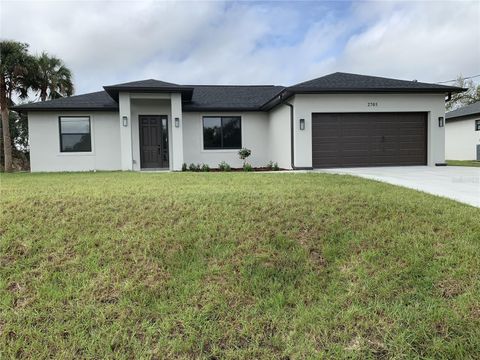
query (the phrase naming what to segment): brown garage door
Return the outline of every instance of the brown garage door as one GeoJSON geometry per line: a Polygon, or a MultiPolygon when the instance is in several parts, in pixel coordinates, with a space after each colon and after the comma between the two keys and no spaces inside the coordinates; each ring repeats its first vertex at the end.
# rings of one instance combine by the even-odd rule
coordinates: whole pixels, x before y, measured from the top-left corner
{"type": "Polygon", "coordinates": [[[313,113],[312,118],[312,160],[314,168],[331,167],[379,166],[414,165],[426,165],[427,159],[427,118],[426,113],[313,113]]]}

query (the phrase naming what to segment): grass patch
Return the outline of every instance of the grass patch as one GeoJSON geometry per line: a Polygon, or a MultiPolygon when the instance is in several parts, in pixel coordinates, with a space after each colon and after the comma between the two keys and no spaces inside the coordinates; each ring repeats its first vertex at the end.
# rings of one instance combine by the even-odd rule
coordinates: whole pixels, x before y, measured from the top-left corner
{"type": "Polygon", "coordinates": [[[480,167],[480,161],[470,160],[447,160],[446,163],[451,166],[459,166],[476,167],[480,167]]]}
{"type": "Polygon", "coordinates": [[[474,358],[480,356],[480,209],[411,190],[353,177],[324,174],[164,173],[77,173],[73,174],[1,174],[0,281],[0,357],[47,358],[313,358],[320,357],[343,358],[474,358]]]}

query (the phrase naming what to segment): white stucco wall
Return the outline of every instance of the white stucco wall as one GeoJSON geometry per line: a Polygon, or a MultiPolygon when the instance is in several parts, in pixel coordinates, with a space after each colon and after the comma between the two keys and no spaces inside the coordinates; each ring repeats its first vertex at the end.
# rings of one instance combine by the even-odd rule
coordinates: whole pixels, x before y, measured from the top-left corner
{"type": "Polygon", "coordinates": [[[118,124],[118,112],[68,112],[29,112],[28,117],[31,172],[50,171],[82,171],[105,170],[121,170],[120,145],[120,130],[118,124]],[[92,152],[78,153],[60,153],[59,116],[90,116],[91,126],[91,132],[92,152]]]}
{"type": "Polygon", "coordinates": [[[184,161],[183,148],[183,130],[182,121],[183,123],[182,114],[182,101],[181,94],[177,93],[171,93],[171,117],[170,122],[172,125],[170,132],[171,136],[170,138],[171,140],[169,143],[171,147],[170,168],[175,171],[178,171],[182,169],[182,165],[184,161]],[[179,118],[179,127],[175,127],[175,118],[179,118]]]}
{"type": "Polygon", "coordinates": [[[273,162],[277,162],[280,168],[291,169],[291,146],[290,123],[290,108],[286,105],[282,104],[277,106],[269,112],[268,131],[269,157],[273,162]]]}
{"type": "Polygon", "coordinates": [[[233,167],[241,167],[243,164],[238,155],[238,150],[203,150],[203,137],[202,116],[240,116],[242,120],[241,126],[242,136],[242,146],[253,151],[247,162],[256,167],[264,166],[271,160],[269,156],[269,114],[264,112],[184,112],[182,121],[183,129],[183,147],[184,162],[188,165],[192,163],[199,164],[206,164],[215,169],[221,161],[225,161],[233,167]]]}
{"type": "MultiPolygon", "coordinates": [[[[255,167],[265,166],[269,161],[273,161],[283,168],[291,168],[290,151],[290,108],[282,104],[267,112],[182,112],[180,94],[135,94],[121,93],[119,100],[119,112],[32,112],[28,113],[29,121],[32,171],[78,171],[101,170],[140,170],[140,152],[138,115],[167,115],[169,131],[169,157],[171,170],[180,170],[182,163],[207,164],[211,167],[217,167],[220,162],[225,161],[233,167],[242,167],[242,162],[238,156],[238,150],[203,150],[202,116],[240,116],[242,120],[242,146],[252,150],[252,155],[247,161],[255,167]],[[92,153],[60,153],[58,116],[90,116],[92,132],[92,153]],[[128,127],[122,127],[122,115],[128,116],[128,127]],[[174,117],[180,118],[180,128],[174,128],[174,117]]],[[[443,94],[299,94],[287,100],[294,105],[294,119],[295,167],[312,167],[311,121],[312,113],[335,112],[428,112],[428,164],[443,163],[445,159],[445,128],[438,127],[438,117],[443,116],[445,107],[443,94]],[[305,119],[305,131],[299,130],[299,121],[301,117],[305,119]],[[367,105],[371,102],[379,104],[373,108],[367,105]]],[[[448,140],[448,157],[452,159],[475,159],[475,144],[480,143],[480,133],[474,131],[474,120],[457,125],[447,124],[452,131],[448,140]],[[451,149],[458,150],[464,146],[469,148],[468,154],[452,153],[451,149]],[[467,133],[471,134],[472,146],[465,144],[471,140],[467,133]],[[462,135],[463,127],[468,130],[466,135],[462,135]],[[463,140],[451,140],[459,137],[463,140]]]]}
{"type": "Polygon", "coordinates": [[[311,131],[312,113],[345,112],[428,112],[427,137],[427,161],[429,166],[445,162],[445,127],[438,127],[438,117],[445,117],[445,102],[443,94],[299,94],[289,101],[294,105],[294,140],[295,152],[294,159],[296,167],[312,167],[312,138],[311,131]],[[305,119],[305,130],[301,131],[298,124],[301,118],[305,119]],[[369,103],[376,103],[377,107],[368,106],[369,103]]]}
{"type": "Polygon", "coordinates": [[[445,147],[446,159],[451,160],[477,160],[477,146],[480,145],[480,131],[475,131],[475,120],[479,120],[479,117],[469,119],[450,121],[446,123],[445,132],[445,147]]]}

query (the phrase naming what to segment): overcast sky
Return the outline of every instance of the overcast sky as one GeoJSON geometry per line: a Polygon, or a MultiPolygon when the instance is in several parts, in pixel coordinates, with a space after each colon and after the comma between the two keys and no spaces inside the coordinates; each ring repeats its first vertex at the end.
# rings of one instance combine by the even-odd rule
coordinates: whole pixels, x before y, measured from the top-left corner
{"type": "Polygon", "coordinates": [[[450,80],[461,74],[468,76],[480,74],[480,2],[442,1],[413,2],[209,2],[120,1],[0,1],[0,37],[29,43],[32,52],[37,53],[43,50],[62,59],[72,69],[77,93],[97,91],[104,85],[151,78],[183,84],[269,84],[288,85],[337,71],[349,72],[431,82],[450,80]]]}

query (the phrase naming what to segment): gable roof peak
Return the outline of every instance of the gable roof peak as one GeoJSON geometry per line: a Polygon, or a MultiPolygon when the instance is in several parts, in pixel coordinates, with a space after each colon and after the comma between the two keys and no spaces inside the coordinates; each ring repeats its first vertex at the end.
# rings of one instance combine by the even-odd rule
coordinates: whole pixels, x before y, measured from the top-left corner
{"type": "Polygon", "coordinates": [[[150,78],[150,79],[139,80],[128,82],[111,85],[104,86],[104,88],[130,87],[166,87],[164,86],[174,87],[181,86],[181,85],[174,83],[167,82],[160,80],[150,78]]]}

